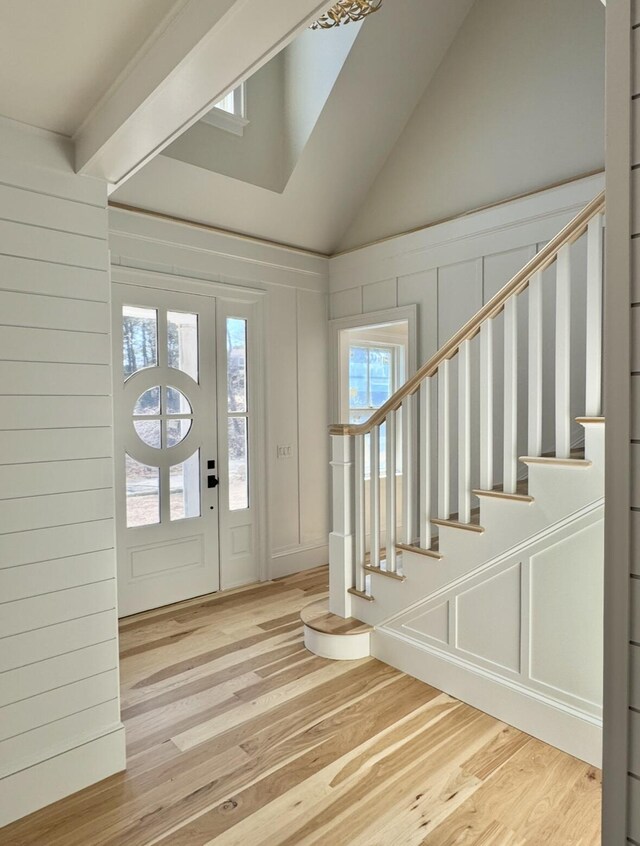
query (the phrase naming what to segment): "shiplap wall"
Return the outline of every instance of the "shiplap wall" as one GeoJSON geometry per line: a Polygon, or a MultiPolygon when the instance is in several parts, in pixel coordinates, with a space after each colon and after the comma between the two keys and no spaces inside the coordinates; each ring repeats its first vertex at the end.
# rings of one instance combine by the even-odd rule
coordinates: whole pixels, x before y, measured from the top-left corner
{"type": "Polygon", "coordinates": [[[102,183],[73,175],[57,140],[30,134],[4,124],[0,126],[0,463],[0,826],[124,767],[124,733],[120,722],[113,519],[112,455],[112,418],[110,388],[110,334],[106,188],[102,183]]]}

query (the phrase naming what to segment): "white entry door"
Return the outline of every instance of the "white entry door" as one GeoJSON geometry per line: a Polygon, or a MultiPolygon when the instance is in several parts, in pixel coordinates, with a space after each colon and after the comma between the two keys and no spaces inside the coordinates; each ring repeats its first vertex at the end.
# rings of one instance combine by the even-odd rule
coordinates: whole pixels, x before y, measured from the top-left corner
{"type": "Polygon", "coordinates": [[[124,616],[215,591],[219,589],[219,501],[217,445],[215,298],[127,285],[113,284],[113,298],[115,452],[119,614],[124,616]]]}

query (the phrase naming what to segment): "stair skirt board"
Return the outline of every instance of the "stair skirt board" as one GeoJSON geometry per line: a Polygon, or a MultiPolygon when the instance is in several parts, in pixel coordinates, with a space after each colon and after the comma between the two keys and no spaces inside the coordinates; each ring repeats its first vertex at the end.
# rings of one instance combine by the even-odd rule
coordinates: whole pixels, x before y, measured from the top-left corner
{"type": "Polygon", "coordinates": [[[602,766],[602,721],[558,703],[539,694],[523,689],[482,671],[478,668],[455,661],[451,657],[426,648],[424,644],[413,643],[396,633],[377,627],[372,636],[371,655],[376,658],[482,711],[598,768],[602,766]]]}
{"type": "Polygon", "coordinates": [[[372,636],[372,655],[514,726],[593,765],[600,766],[602,675],[603,502],[602,498],[515,547],[438,588],[379,622],[372,636]]]}

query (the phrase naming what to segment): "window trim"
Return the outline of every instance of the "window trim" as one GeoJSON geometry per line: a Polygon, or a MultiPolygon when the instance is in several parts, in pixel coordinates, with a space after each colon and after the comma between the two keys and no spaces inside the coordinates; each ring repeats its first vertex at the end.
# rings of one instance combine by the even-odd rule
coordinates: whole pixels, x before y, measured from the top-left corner
{"type": "Polygon", "coordinates": [[[243,82],[232,91],[234,99],[234,111],[233,113],[221,108],[217,104],[200,119],[201,122],[239,136],[244,135],[244,129],[249,123],[246,113],[246,84],[243,82]]]}
{"type": "Polygon", "coordinates": [[[408,323],[408,342],[405,363],[405,378],[409,379],[417,371],[417,326],[418,308],[416,304],[332,319],[329,321],[330,333],[330,383],[331,389],[330,422],[342,422],[343,410],[342,394],[344,381],[342,347],[342,331],[403,321],[408,323]]]}

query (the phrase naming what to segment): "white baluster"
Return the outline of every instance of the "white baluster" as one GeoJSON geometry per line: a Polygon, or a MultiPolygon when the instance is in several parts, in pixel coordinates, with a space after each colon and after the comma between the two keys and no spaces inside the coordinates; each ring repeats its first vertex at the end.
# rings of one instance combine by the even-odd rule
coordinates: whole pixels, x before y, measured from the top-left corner
{"type": "Polygon", "coordinates": [[[402,502],[403,524],[403,536],[405,544],[412,544],[414,539],[415,490],[414,481],[414,433],[415,429],[414,414],[414,396],[410,395],[403,400],[402,407],[402,473],[403,487],[402,502]]]}
{"type": "Polygon", "coordinates": [[[420,532],[420,546],[424,549],[429,549],[431,545],[431,420],[431,377],[427,377],[423,381],[420,388],[420,442],[419,446],[420,462],[419,528],[420,532]]]}
{"type": "Polygon", "coordinates": [[[518,465],[517,442],[517,298],[513,296],[506,301],[504,309],[504,443],[503,466],[503,488],[506,493],[515,493],[517,488],[517,469],[518,465]]]}
{"type": "Polygon", "coordinates": [[[444,360],[438,369],[438,515],[440,519],[448,519],[450,515],[450,364],[449,360],[444,360]]]}
{"type": "Polygon", "coordinates": [[[386,568],[392,572],[396,572],[396,518],[396,417],[395,412],[390,412],[386,419],[386,568]]]}
{"type": "Polygon", "coordinates": [[[365,591],[365,572],[363,568],[365,561],[365,490],[364,467],[364,435],[356,435],[354,447],[355,469],[354,498],[354,506],[355,510],[354,519],[355,551],[355,558],[354,562],[355,570],[354,579],[356,588],[361,591],[365,591]]]}
{"type": "Polygon", "coordinates": [[[380,567],[380,426],[374,426],[370,433],[370,562],[373,567],[380,567]]]}
{"type": "Polygon", "coordinates": [[[556,456],[562,458],[570,458],[571,417],[570,410],[570,321],[571,297],[570,290],[571,278],[570,245],[560,248],[556,264],[556,312],[555,413],[556,456]]]}
{"type": "Polygon", "coordinates": [[[587,245],[588,256],[587,263],[586,339],[586,380],[585,415],[591,417],[599,417],[602,411],[602,326],[603,270],[603,214],[598,214],[588,224],[587,245]]]}
{"type": "Polygon", "coordinates": [[[491,490],[493,486],[493,403],[493,319],[489,318],[481,325],[480,334],[480,476],[480,486],[482,490],[491,490]]]}
{"type": "Polygon", "coordinates": [[[330,582],[329,611],[344,618],[351,616],[351,596],[347,591],[354,586],[354,548],[352,502],[353,492],[353,436],[332,436],[332,495],[333,509],[332,530],[329,541],[330,582]]]}
{"type": "Polygon", "coordinates": [[[471,462],[470,458],[471,444],[470,395],[470,341],[466,340],[460,344],[458,355],[458,516],[458,521],[468,523],[471,519],[471,462]]]}
{"type": "Polygon", "coordinates": [[[542,412],[543,396],[542,392],[543,332],[542,292],[542,275],[539,271],[530,279],[528,291],[528,399],[528,442],[527,453],[531,456],[540,457],[542,450],[542,412]]]}

